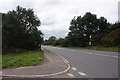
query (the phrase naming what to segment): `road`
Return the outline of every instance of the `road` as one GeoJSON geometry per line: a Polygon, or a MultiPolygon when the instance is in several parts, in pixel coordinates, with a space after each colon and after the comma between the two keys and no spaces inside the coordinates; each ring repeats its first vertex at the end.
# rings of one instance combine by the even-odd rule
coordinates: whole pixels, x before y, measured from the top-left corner
{"type": "Polygon", "coordinates": [[[89,50],[72,49],[66,48],[54,47],[48,46],[41,46],[44,48],[48,50],[53,53],[61,56],[67,60],[71,66],[71,68],[69,72],[65,74],[68,76],[73,78],[118,78],[118,52],[103,51],[89,50]]]}

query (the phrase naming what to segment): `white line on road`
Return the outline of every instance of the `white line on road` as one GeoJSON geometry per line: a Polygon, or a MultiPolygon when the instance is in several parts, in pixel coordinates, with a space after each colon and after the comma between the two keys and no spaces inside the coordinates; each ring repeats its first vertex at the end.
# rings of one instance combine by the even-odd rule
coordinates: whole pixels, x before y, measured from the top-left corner
{"type": "Polygon", "coordinates": [[[87,53],[90,54],[94,54],[92,53],[87,53]]]}
{"type": "Polygon", "coordinates": [[[86,74],[82,72],[78,72],[79,74],[83,76],[88,76],[86,74]]]}
{"type": "Polygon", "coordinates": [[[119,58],[120,58],[120,57],[116,56],[112,56],[112,57],[119,58]]]}
{"type": "Polygon", "coordinates": [[[68,76],[73,78],[76,77],[72,74],[71,73],[67,73],[68,76]]]}
{"type": "Polygon", "coordinates": [[[71,51],[74,52],[74,50],[71,51]]]}
{"type": "Polygon", "coordinates": [[[120,57],[116,56],[107,55],[98,53],[87,53],[90,54],[97,55],[110,57],[120,58],[120,57]]]}
{"type": "Polygon", "coordinates": [[[78,69],[74,67],[70,68],[75,71],[78,69]]]}
{"type": "Polygon", "coordinates": [[[69,64],[69,61],[68,61],[60,55],[59,55],[56,53],[58,56],[64,60],[64,62],[69,64]]]}

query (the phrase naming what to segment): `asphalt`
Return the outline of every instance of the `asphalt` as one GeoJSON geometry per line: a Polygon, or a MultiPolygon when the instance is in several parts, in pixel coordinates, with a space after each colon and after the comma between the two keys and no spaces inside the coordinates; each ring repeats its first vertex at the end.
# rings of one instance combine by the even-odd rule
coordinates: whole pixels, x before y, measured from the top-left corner
{"type": "Polygon", "coordinates": [[[3,76],[10,75],[47,75],[56,73],[66,70],[68,66],[67,66],[63,60],[64,59],[62,59],[58,56],[52,53],[51,53],[44,49],[42,49],[44,53],[44,58],[43,63],[42,61],[39,65],[33,66],[21,67],[15,68],[11,68],[2,70],[2,74],[3,76]]]}
{"type": "Polygon", "coordinates": [[[63,75],[58,76],[54,76],[55,78],[57,77],[61,78],[65,78],[69,76],[71,78],[118,78],[118,61],[119,57],[118,56],[118,52],[105,51],[89,50],[72,49],[64,48],[57,47],[47,46],[42,46],[42,47],[55,54],[60,55],[66,59],[70,64],[72,68],[71,69],[69,72],[63,75]]]}

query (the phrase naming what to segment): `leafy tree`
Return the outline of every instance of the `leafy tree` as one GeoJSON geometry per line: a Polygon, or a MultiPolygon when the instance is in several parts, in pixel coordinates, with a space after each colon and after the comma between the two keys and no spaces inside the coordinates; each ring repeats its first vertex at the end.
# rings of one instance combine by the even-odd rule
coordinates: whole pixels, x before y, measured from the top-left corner
{"type": "Polygon", "coordinates": [[[67,46],[66,41],[64,38],[60,38],[56,41],[58,41],[59,46],[66,47],[67,46]]]}
{"type": "Polygon", "coordinates": [[[85,37],[82,30],[83,30],[82,24],[83,25],[81,16],[79,16],[76,20],[74,16],[74,18],[71,22],[70,25],[71,25],[69,29],[70,31],[68,35],[68,40],[70,41],[69,45],[72,46],[84,46],[87,44],[83,41],[85,41],[85,37]]]}
{"type": "Polygon", "coordinates": [[[55,39],[57,38],[53,36],[52,35],[49,39],[44,41],[44,45],[48,45],[59,46],[67,47],[68,46],[68,42],[67,38],[63,38],[55,39]]]}
{"type": "Polygon", "coordinates": [[[40,26],[40,21],[36,15],[34,13],[33,9],[29,9],[23,8],[19,6],[16,9],[16,10],[9,11],[9,12],[5,14],[1,14],[3,15],[2,20],[3,26],[2,28],[3,32],[2,30],[3,36],[3,49],[7,50],[8,49],[13,48],[28,49],[34,49],[39,48],[39,44],[41,43],[42,39],[42,35],[43,35],[40,30],[37,29],[38,26],[40,26]]]}
{"type": "Polygon", "coordinates": [[[92,39],[91,36],[99,34],[100,35],[99,38],[101,38],[102,34],[103,34],[107,31],[105,31],[109,26],[109,24],[108,24],[106,19],[104,17],[100,17],[100,19],[97,19],[97,16],[94,14],[89,13],[91,12],[87,12],[83,17],[79,16],[77,18],[73,17],[75,18],[71,21],[69,30],[70,30],[69,34],[68,35],[71,45],[72,46],[88,46],[89,41],[92,39]]]}
{"type": "Polygon", "coordinates": [[[56,37],[52,36],[47,40],[49,41],[49,45],[55,45],[56,37]]]}
{"type": "Polygon", "coordinates": [[[49,45],[49,44],[48,40],[44,40],[43,43],[43,45],[49,45]]]}
{"type": "Polygon", "coordinates": [[[109,28],[108,33],[109,33],[114,30],[120,28],[120,22],[115,22],[117,23],[111,24],[111,26],[109,28]]]}

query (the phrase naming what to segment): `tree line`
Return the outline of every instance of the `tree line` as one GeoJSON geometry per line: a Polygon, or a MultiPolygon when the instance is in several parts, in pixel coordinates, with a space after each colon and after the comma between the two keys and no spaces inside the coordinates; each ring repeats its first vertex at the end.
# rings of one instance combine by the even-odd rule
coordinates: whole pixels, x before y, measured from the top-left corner
{"type": "Polygon", "coordinates": [[[35,14],[32,8],[31,10],[30,8],[28,9],[18,6],[17,6],[16,10],[9,11],[6,13],[2,13],[2,45],[3,53],[10,50],[15,51],[13,50],[17,49],[32,50],[37,49],[41,46],[38,45],[41,44],[43,37],[42,38],[43,33],[39,30],[36,28],[39,27],[41,23],[39,19],[35,14]]]}
{"type": "Polygon", "coordinates": [[[103,17],[97,18],[97,15],[93,14],[89,12],[88,12],[82,17],[83,16],[78,16],[73,18],[70,23],[69,30],[70,30],[68,34],[65,38],[61,38],[57,39],[55,36],[51,36],[49,39],[44,41],[43,44],[46,45],[63,46],[63,47],[74,46],[82,47],[93,46],[102,46],[109,47],[116,46],[120,46],[120,42],[119,44],[120,39],[119,34],[120,36],[120,22],[117,22],[113,24],[109,23],[106,18],[103,17]]]}

